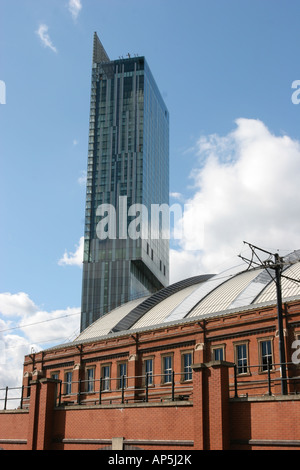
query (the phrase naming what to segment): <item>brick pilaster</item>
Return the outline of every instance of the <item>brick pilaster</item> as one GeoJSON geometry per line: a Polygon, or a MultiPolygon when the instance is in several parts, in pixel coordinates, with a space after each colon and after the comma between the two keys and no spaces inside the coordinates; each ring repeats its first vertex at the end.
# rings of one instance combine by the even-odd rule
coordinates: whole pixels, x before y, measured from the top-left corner
{"type": "Polygon", "coordinates": [[[209,405],[208,409],[209,433],[209,450],[228,450],[230,445],[229,411],[229,368],[234,365],[225,361],[214,361],[206,364],[208,375],[208,387],[209,405]]]}
{"type": "Polygon", "coordinates": [[[194,446],[195,450],[224,450],[229,449],[229,378],[228,369],[234,364],[223,361],[216,361],[207,363],[200,363],[192,365],[193,371],[193,386],[194,428],[194,446]]]}
{"type": "Polygon", "coordinates": [[[53,416],[56,393],[56,386],[58,381],[51,379],[47,379],[45,378],[40,380],[40,394],[38,416],[38,428],[36,444],[36,450],[51,450],[52,433],[53,423],[53,416]]]}
{"type": "Polygon", "coordinates": [[[38,423],[39,401],[39,392],[40,384],[38,380],[33,380],[35,381],[31,381],[30,386],[31,388],[30,393],[29,416],[27,434],[27,450],[35,450],[36,446],[36,436],[38,423]]]}
{"type": "Polygon", "coordinates": [[[203,381],[204,377],[205,365],[202,363],[199,363],[192,365],[193,373],[193,406],[194,428],[194,450],[205,450],[205,441],[204,418],[204,408],[205,404],[204,393],[204,385],[203,381]]]}
{"type": "Polygon", "coordinates": [[[57,380],[43,378],[31,382],[31,389],[29,411],[29,419],[27,439],[27,450],[51,450],[52,430],[53,412],[55,403],[57,380]]]}

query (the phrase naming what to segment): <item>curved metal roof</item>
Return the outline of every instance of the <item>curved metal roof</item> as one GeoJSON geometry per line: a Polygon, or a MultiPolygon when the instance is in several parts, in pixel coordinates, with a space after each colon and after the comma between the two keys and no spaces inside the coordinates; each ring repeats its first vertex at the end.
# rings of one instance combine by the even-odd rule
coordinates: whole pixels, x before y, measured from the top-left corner
{"type": "Polygon", "coordinates": [[[117,324],[112,328],[112,332],[122,331],[130,328],[143,316],[151,309],[164,300],[170,297],[179,291],[189,286],[196,284],[202,283],[212,277],[212,275],[200,275],[180,281],[164,288],[149,297],[135,308],[117,324]]]}
{"type": "Polygon", "coordinates": [[[76,340],[76,342],[79,338],[84,340],[93,337],[97,337],[106,335],[110,333],[112,329],[112,325],[118,324],[121,320],[133,310],[138,304],[142,303],[145,298],[136,299],[124,304],[117,308],[105,314],[101,318],[90,325],[82,332],[76,340]]]}
{"type": "MultiPolygon", "coordinates": [[[[183,280],[165,288],[152,295],[129,302],[106,314],[91,325],[76,338],[75,343],[109,335],[119,334],[129,331],[152,328],[168,323],[173,323],[188,321],[198,317],[217,315],[223,315],[235,311],[245,310],[256,305],[276,303],[276,286],[274,280],[274,271],[267,266],[263,268],[245,269],[245,264],[239,264],[217,275],[202,275],[183,280]]],[[[300,250],[285,257],[282,281],[282,300],[290,298],[300,298],[300,250]]]]}

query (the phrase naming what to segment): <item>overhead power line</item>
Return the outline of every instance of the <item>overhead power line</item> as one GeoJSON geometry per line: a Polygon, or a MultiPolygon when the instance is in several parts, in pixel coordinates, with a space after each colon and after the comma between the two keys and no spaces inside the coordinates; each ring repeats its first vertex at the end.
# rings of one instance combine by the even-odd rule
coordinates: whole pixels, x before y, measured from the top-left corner
{"type": "Polygon", "coordinates": [[[0,330],[0,333],[13,330],[26,328],[27,327],[34,326],[38,324],[42,324],[48,322],[59,320],[63,318],[79,315],[82,312],[78,312],[76,313],[63,315],[59,317],[49,319],[31,323],[30,324],[20,325],[2,330],[0,330]]]}

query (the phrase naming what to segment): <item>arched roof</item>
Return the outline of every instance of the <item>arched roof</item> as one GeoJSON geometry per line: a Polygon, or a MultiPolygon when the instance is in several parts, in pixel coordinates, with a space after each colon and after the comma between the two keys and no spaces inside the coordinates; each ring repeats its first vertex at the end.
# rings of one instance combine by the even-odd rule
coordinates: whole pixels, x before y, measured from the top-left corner
{"type": "MultiPolygon", "coordinates": [[[[184,322],[198,318],[219,315],[224,315],[236,311],[242,311],[259,305],[276,304],[276,285],[274,279],[274,271],[270,267],[246,269],[243,262],[217,275],[200,275],[173,284],[152,295],[131,301],[115,309],[101,317],[81,333],[73,343],[83,342],[109,335],[109,336],[142,329],[149,329],[169,323],[184,322]]],[[[284,258],[284,262],[282,282],[282,300],[300,298],[300,249],[284,258]]]]}

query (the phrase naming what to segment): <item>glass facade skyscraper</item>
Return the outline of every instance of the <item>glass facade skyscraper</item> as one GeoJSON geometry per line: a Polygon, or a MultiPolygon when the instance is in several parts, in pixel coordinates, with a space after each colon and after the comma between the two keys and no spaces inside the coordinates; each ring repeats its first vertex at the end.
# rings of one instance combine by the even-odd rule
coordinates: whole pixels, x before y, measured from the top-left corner
{"type": "Polygon", "coordinates": [[[161,225],[155,232],[151,208],[169,204],[169,114],[146,61],[144,57],[129,57],[111,61],[105,51],[96,33],[94,33],[91,93],[85,224],[81,320],[81,331],[111,309],[131,300],[154,292],[169,284],[169,239],[163,235],[161,225]]]}

